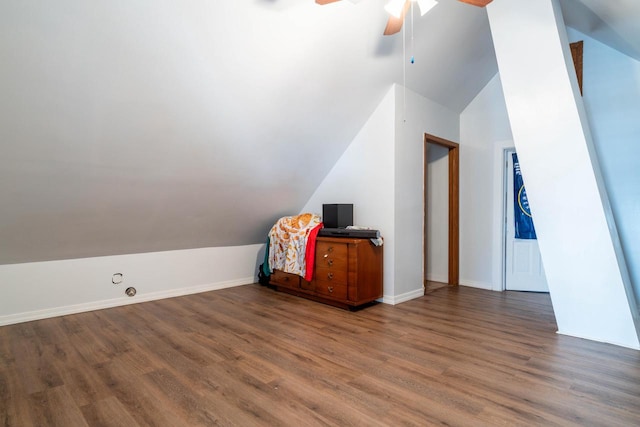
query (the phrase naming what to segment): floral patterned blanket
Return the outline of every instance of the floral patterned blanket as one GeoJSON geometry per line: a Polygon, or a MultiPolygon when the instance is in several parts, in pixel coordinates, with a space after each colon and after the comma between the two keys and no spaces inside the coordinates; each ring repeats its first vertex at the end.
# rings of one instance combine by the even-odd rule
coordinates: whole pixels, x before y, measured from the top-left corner
{"type": "Polygon", "coordinates": [[[318,232],[322,226],[320,215],[308,213],[298,215],[280,218],[271,229],[269,233],[268,264],[271,271],[275,269],[285,272],[299,275],[310,281],[313,274],[313,265],[315,249],[315,242],[318,232]]]}

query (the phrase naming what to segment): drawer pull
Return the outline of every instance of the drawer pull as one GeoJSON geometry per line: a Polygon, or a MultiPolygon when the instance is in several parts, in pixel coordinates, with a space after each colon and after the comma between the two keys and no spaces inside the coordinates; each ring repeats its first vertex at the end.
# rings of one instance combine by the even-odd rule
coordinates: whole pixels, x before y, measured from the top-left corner
{"type": "Polygon", "coordinates": [[[324,256],[324,258],[328,258],[329,255],[328,254],[324,254],[323,258],[324,256]]]}
{"type": "Polygon", "coordinates": [[[328,289],[328,292],[332,293],[334,289],[334,288],[330,286],[326,289],[328,289]]]}
{"type": "Polygon", "coordinates": [[[329,247],[327,250],[328,252],[332,252],[333,251],[333,247],[329,247]]]}
{"type": "Polygon", "coordinates": [[[330,272],[327,275],[328,280],[332,280],[334,276],[334,274],[330,272]]]}
{"type": "Polygon", "coordinates": [[[328,264],[330,267],[333,263],[334,262],[333,259],[328,259],[327,264],[328,262],[328,264]]]}

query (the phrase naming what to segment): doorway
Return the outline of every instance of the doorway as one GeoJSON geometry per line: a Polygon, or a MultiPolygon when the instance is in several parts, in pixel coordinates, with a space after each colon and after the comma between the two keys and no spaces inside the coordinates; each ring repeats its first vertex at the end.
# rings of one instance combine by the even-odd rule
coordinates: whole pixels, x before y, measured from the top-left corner
{"type": "MultiPolygon", "coordinates": [[[[522,194],[524,185],[515,192],[514,187],[514,160],[515,148],[508,148],[504,150],[503,173],[503,216],[505,223],[503,229],[503,258],[504,262],[503,281],[503,289],[508,290],[538,292],[549,292],[548,288],[537,239],[533,238],[527,239],[516,238],[515,215],[516,203],[520,201],[515,194],[522,194]]],[[[522,209],[520,202],[517,207],[522,209]]]]}
{"type": "Polygon", "coordinates": [[[448,207],[446,232],[447,236],[447,284],[456,287],[459,283],[459,144],[436,136],[424,133],[424,169],[423,173],[424,181],[424,208],[423,231],[423,285],[426,293],[427,287],[430,255],[429,251],[434,249],[429,247],[428,226],[430,222],[430,213],[428,207],[429,194],[428,190],[430,184],[429,179],[428,166],[430,155],[430,148],[440,150],[445,149],[448,166],[448,180],[447,191],[448,207]]]}

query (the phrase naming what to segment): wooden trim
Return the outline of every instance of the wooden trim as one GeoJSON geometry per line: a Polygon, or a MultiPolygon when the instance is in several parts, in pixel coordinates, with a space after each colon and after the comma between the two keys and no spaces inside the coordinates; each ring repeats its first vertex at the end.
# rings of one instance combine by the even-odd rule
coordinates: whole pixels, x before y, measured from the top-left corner
{"type": "Polygon", "coordinates": [[[448,276],[450,285],[459,285],[459,147],[449,149],[449,249],[449,267],[448,276]]]}
{"type": "Polygon", "coordinates": [[[428,282],[427,277],[428,252],[427,235],[428,201],[427,197],[428,195],[427,191],[428,187],[428,149],[429,145],[427,137],[428,136],[425,132],[423,139],[423,234],[423,287],[425,295],[428,289],[427,282],[428,282]]]}
{"type": "Polygon", "coordinates": [[[485,7],[494,0],[458,0],[461,2],[480,7],[485,7]]]}
{"type": "Polygon", "coordinates": [[[460,144],[426,133],[424,135],[424,139],[425,143],[430,142],[428,143],[433,143],[437,145],[443,146],[451,149],[452,148],[458,148],[460,144]]]}
{"type": "Polygon", "coordinates": [[[424,133],[424,208],[423,231],[423,255],[424,285],[426,291],[427,258],[428,253],[427,242],[427,220],[428,214],[427,203],[428,173],[427,175],[428,155],[428,146],[430,143],[442,146],[449,149],[449,213],[448,270],[448,277],[449,285],[455,286],[459,285],[459,144],[430,134],[424,133]]]}
{"type": "Polygon", "coordinates": [[[583,94],[583,41],[579,41],[570,44],[571,52],[576,73],[581,95],[583,94]]]}

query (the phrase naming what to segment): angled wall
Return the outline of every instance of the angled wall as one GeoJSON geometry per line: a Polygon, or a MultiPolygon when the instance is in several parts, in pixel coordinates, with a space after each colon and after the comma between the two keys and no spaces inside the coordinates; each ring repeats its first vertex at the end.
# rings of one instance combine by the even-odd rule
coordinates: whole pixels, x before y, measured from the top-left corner
{"type": "Polygon", "coordinates": [[[571,42],[582,40],[584,44],[583,73],[583,98],[602,172],[620,237],[635,293],[636,299],[640,301],[640,220],[640,170],[637,166],[637,161],[640,157],[640,80],[640,62],[585,35],[569,28],[568,35],[571,42]]]}
{"type": "Polygon", "coordinates": [[[9,264],[185,249],[259,244],[277,217],[299,210],[357,133],[386,92],[395,73],[395,49],[391,40],[385,40],[389,55],[377,55],[382,8],[364,4],[356,9],[347,4],[321,8],[311,1],[167,1],[139,0],[135,2],[62,0],[51,3],[27,0],[0,2],[0,234],[0,265],[9,264]]]}
{"type": "Polygon", "coordinates": [[[539,242],[560,333],[604,341],[636,348],[640,347],[634,319],[637,312],[627,271],[610,207],[601,176],[568,47],[568,40],[557,1],[497,0],[487,7],[511,127],[536,221],[539,242]]]}

